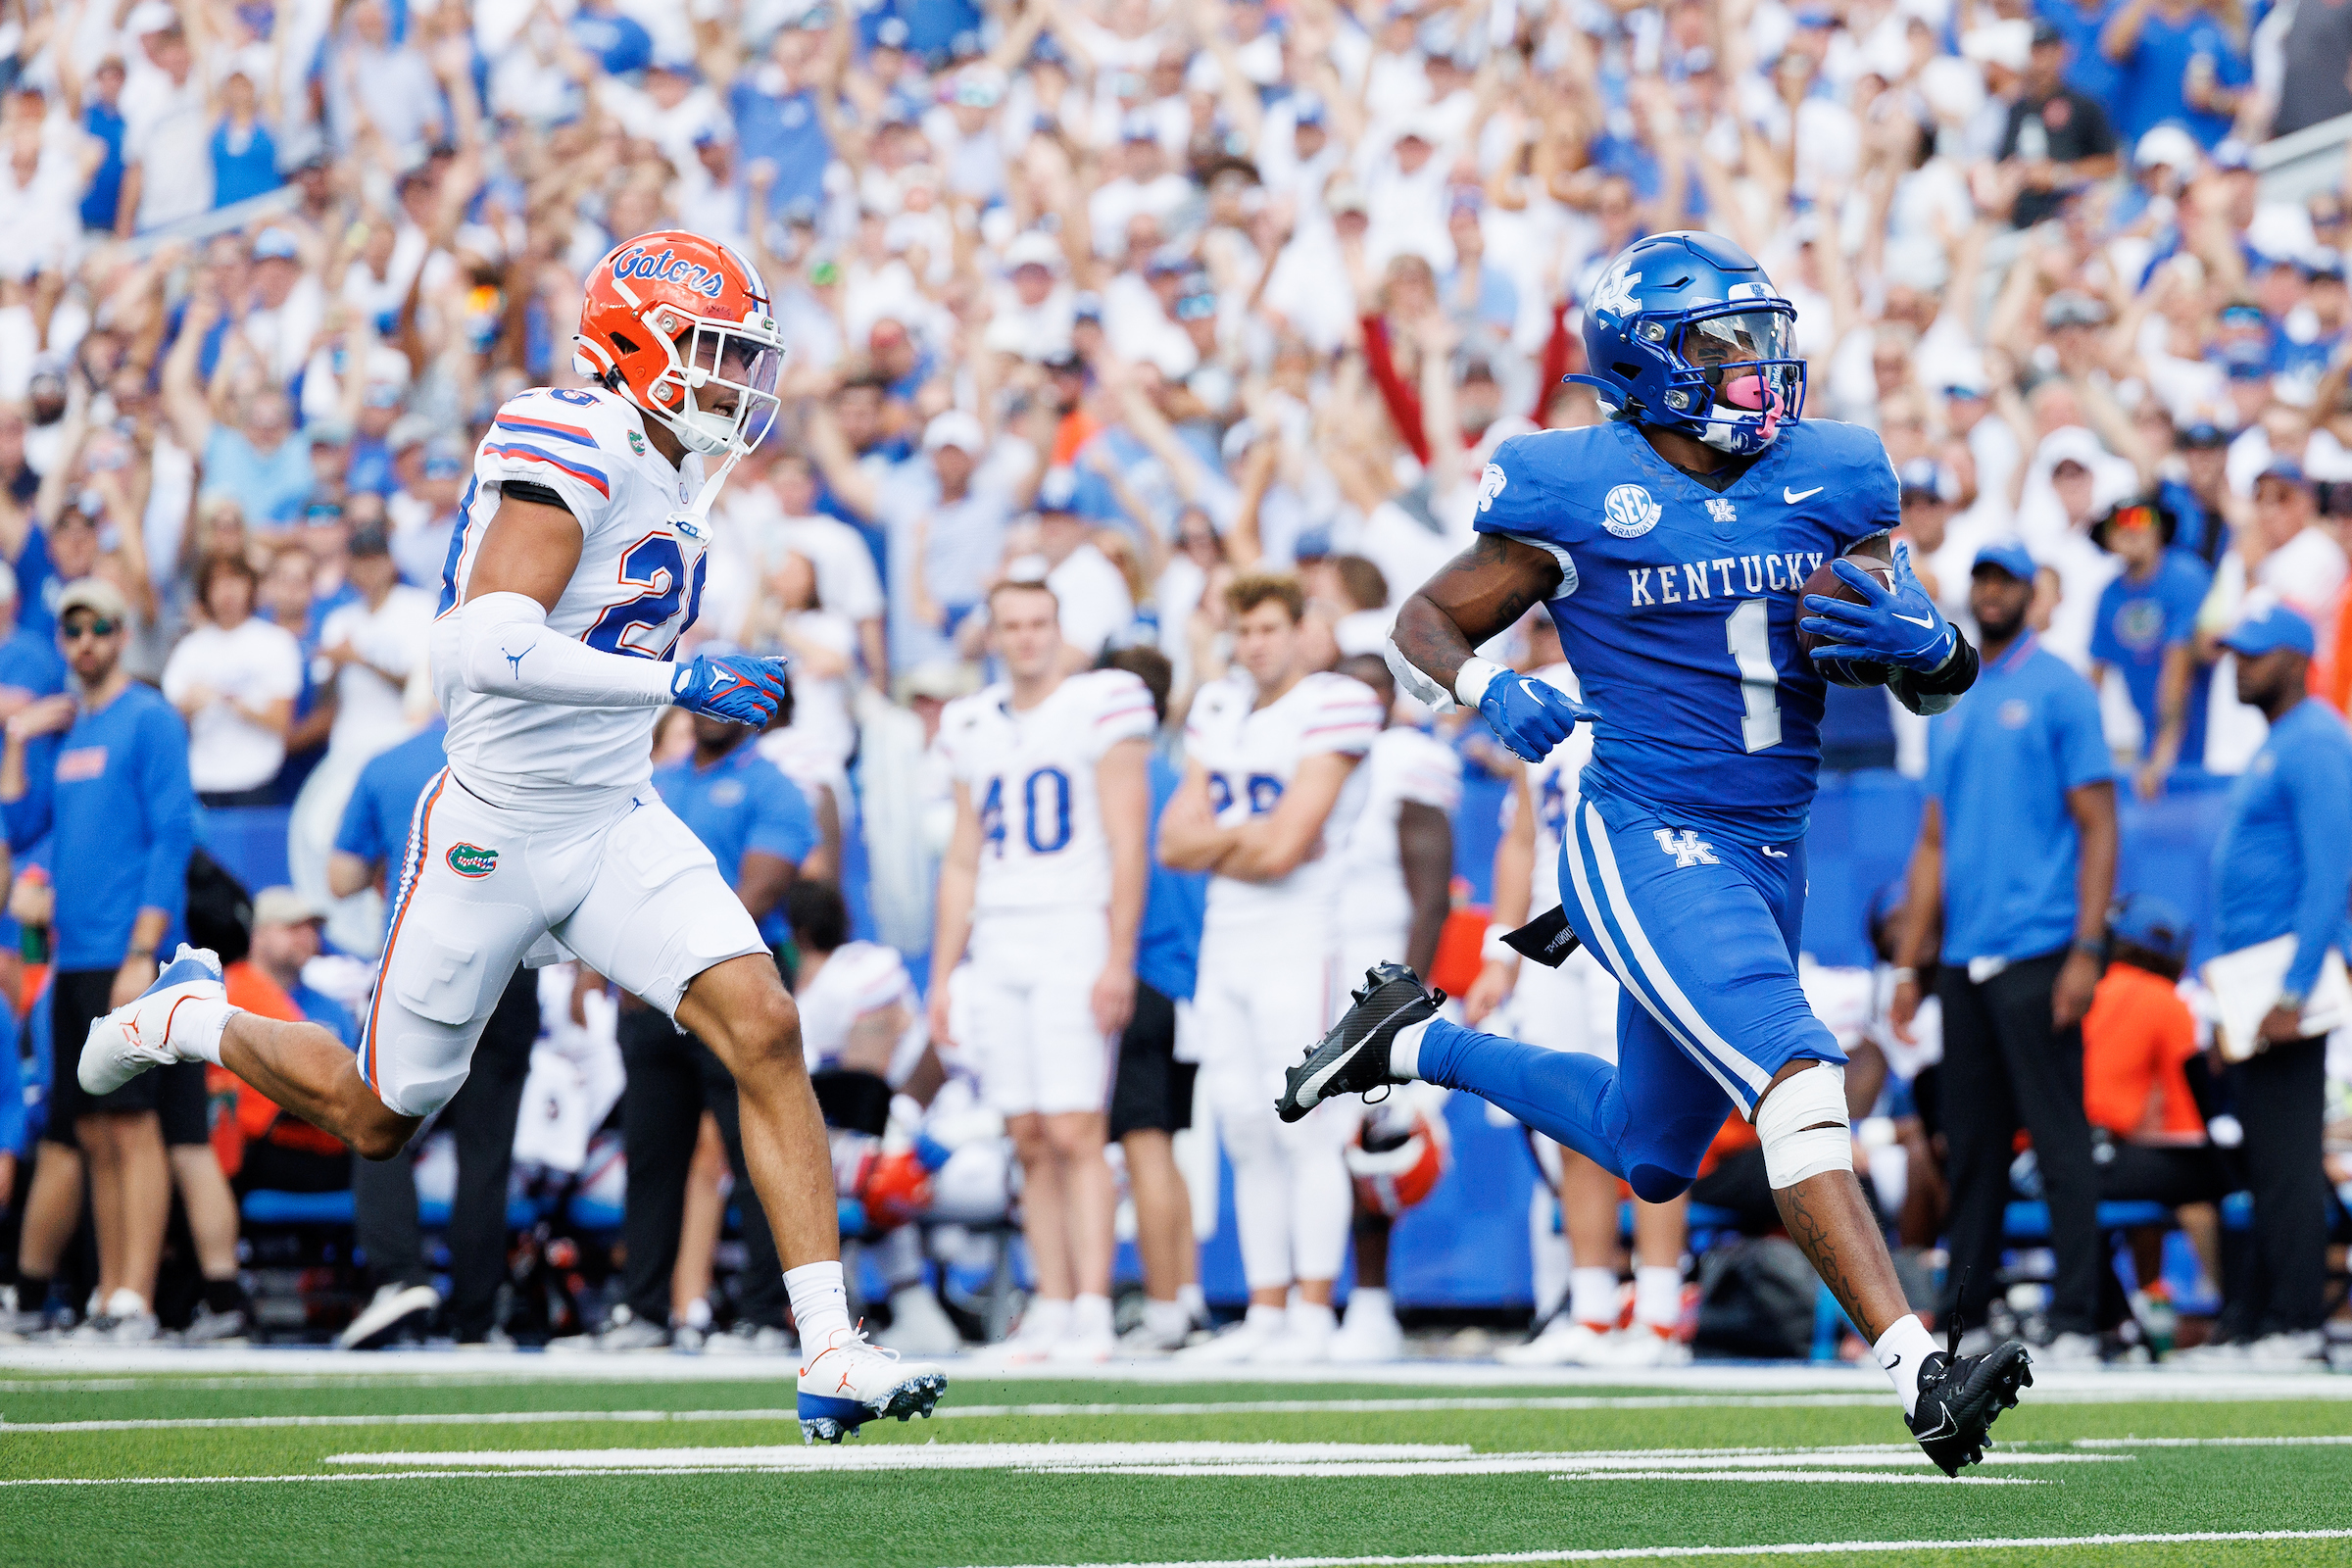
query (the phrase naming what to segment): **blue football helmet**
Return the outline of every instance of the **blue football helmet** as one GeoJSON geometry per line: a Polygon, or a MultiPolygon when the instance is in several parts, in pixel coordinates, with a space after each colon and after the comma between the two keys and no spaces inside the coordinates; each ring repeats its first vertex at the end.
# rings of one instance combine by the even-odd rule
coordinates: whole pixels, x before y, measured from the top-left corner
{"type": "Polygon", "coordinates": [[[1794,306],[1777,293],[1759,264],[1733,242],[1702,230],[1652,234],[1626,247],[1609,267],[1585,307],[1584,335],[1591,373],[1566,378],[1594,386],[1636,423],[1679,431],[1733,455],[1753,455],[1769,446],[1783,425],[1801,418],[1807,372],[1793,346],[1794,306]]]}

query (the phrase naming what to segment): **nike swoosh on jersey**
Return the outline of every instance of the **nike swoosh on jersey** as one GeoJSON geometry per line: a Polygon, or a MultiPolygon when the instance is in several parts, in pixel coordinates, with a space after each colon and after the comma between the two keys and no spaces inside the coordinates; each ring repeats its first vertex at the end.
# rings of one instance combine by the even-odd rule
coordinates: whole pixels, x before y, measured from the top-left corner
{"type": "Polygon", "coordinates": [[[1932,629],[1936,624],[1933,618],[1914,617],[1890,612],[1895,619],[1926,629],[1932,629]]]}
{"type": "Polygon", "coordinates": [[[1827,486],[1818,486],[1799,492],[1784,486],[1784,498],[1786,503],[1793,505],[1820,493],[1827,486]]]}

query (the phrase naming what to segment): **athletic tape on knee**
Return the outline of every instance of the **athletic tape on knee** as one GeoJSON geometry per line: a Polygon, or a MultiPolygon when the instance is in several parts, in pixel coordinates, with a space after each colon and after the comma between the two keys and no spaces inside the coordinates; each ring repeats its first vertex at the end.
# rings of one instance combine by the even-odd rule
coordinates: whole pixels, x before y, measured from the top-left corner
{"type": "Polygon", "coordinates": [[[1766,1095],[1754,1119],[1772,1190],[1784,1190],[1826,1170],[1852,1170],[1851,1137],[1844,1093],[1844,1067],[1824,1063],[1798,1072],[1766,1095]]]}

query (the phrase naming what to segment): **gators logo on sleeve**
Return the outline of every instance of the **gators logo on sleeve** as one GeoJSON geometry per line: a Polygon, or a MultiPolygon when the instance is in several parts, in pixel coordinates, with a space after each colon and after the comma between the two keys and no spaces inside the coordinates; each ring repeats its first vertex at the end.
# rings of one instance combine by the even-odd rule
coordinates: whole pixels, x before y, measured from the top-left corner
{"type": "Polygon", "coordinates": [[[470,879],[477,879],[489,875],[496,867],[499,855],[496,850],[460,842],[450,848],[445,858],[446,863],[458,875],[470,879]]]}

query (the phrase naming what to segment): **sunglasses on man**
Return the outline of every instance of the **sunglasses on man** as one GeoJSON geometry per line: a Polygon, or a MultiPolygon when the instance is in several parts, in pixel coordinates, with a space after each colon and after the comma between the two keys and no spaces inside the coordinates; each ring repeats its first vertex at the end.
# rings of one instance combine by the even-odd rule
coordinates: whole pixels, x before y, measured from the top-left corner
{"type": "Polygon", "coordinates": [[[85,637],[110,638],[122,628],[119,620],[100,616],[83,619],[69,619],[61,623],[61,640],[67,642],[77,641],[85,637]]]}

